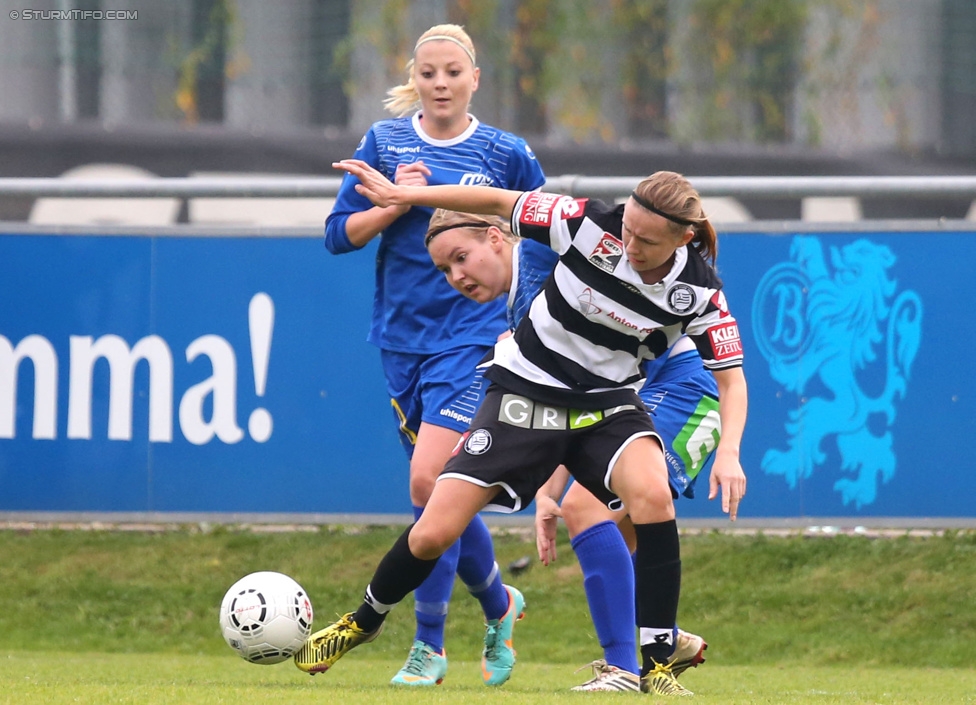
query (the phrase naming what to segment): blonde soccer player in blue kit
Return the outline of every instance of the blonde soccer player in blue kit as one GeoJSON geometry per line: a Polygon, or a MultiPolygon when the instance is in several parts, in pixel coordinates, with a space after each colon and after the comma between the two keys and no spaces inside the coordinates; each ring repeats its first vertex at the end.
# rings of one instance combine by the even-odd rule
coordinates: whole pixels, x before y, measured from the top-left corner
{"type": "MultiPolygon", "coordinates": [[[[354,252],[379,236],[373,313],[368,340],[380,348],[383,369],[401,441],[410,460],[410,497],[415,518],[421,516],[436,479],[481,401],[476,366],[507,326],[503,302],[481,307],[450,287],[431,262],[423,243],[432,209],[418,206],[377,207],[355,190],[356,178],[345,178],[326,224],[326,247],[334,254],[354,252]]],[[[407,82],[390,90],[386,106],[396,117],[373,123],[353,155],[397,183],[405,185],[461,184],[524,190],[538,189],[546,179],[528,144],[520,137],[480,122],[468,109],[479,80],[475,49],[467,33],[455,24],[434,25],[419,37],[406,71],[407,82]]],[[[477,515],[415,593],[416,633],[406,662],[391,682],[409,687],[440,684],[448,671],[443,632],[455,573],[481,603],[487,624],[481,671],[486,685],[499,685],[508,679],[515,654],[510,646],[512,626],[525,604],[517,589],[502,584],[487,527],[477,515]]]]}

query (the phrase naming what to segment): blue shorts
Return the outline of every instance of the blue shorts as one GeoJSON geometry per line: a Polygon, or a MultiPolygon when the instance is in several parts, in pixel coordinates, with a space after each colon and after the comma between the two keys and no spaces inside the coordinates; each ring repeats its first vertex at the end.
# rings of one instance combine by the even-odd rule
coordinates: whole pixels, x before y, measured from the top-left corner
{"type": "Polygon", "coordinates": [[[433,354],[415,354],[381,350],[381,360],[387,382],[387,389],[399,428],[401,444],[411,459],[421,422],[452,429],[460,433],[467,429],[483,398],[487,382],[481,382],[481,370],[476,370],[476,366],[490,350],[491,346],[464,346],[433,354]]]}
{"type": "Polygon", "coordinates": [[[675,497],[682,494],[689,498],[694,498],[694,485],[698,475],[710,465],[721,434],[717,385],[713,374],[703,366],[701,359],[695,352],[685,352],[672,358],[657,377],[644,385],[639,393],[653,420],[655,427],[663,442],[671,487],[675,497]]]}

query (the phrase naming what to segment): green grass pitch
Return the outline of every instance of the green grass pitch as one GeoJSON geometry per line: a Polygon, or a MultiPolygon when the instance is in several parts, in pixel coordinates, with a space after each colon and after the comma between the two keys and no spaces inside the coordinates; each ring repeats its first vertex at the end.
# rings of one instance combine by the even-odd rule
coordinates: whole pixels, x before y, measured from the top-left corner
{"type": "MultiPolygon", "coordinates": [[[[217,609],[225,590],[242,575],[258,570],[279,570],[301,582],[314,602],[317,628],[356,605],[374,566],[401,529],[382,527],[310,527],[294,532],[265,532],[246,527],[181,526],[159,531],[0,530],[0,704],[107,703],[329,703],[414,703],[607,701],[627,694],[572,694],[567,690],[589,676],[575,670],[601,655],[587,612],[578,564],[562,534],[559,562],[547,569],[537,562],[523,574],[505,577],[527,595],[527,616],[515,631],[519,662],[511,681],[498,690],[480,684],[478,661],[482,628],[478,607],[458,583],[448,623],[447,646],[451,666],[444,685],[420,693],[388,686],[412,640],[411,598],[393,612],[383,637],[350,653],[331,672],[310,678],[287,663],[262,667],[243,662],[223,642],[217,626],[217,609]]],[[[976,703],[976,611],[972,596],[976,582],[976,534],[959,531],[919,539],[908,535],[895,538],[738,535],[715,532],[683,536],[683,588],[679,623],[709,640],[706,664],[681,676],[702,703],[976,703]]],[[[497,533],[496,546],[500,566],[534,552],[534,540],[523,530],[497,533]]]]}

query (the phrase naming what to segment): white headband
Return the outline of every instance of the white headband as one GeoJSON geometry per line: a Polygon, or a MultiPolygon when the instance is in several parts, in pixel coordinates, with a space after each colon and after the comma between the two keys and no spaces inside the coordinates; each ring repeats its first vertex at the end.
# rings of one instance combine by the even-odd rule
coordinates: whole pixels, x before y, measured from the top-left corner
{"type": "Polygon", "coordinates": [[[452,42],[462,48],[469,57],[474,66],[476,63],[474,53],[459,40],[454,37],[446,35],[433,35],[426,37],[416,43],[414,53],[423,44],[430,41],[443,40],[452,42]]]}

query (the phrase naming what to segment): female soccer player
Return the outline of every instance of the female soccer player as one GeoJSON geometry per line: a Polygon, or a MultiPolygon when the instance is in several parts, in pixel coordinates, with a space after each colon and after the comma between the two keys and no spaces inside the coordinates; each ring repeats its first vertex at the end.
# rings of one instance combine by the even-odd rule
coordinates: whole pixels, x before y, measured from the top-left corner
{"type": "MultiPolygon", "coordinates": [[[[584,587],[597,633],[604,650],[604,659],[593,662],[594,677],[573,690],[592,691],[639,690],[634,624],[633,529],[625,510],[612,511],[577,483],[570,486],[561,509],[557,503],[570,477],[562,465],[536,494],[536,527],[539,556],[545,565],[555,558],[556,517],[563,516],[584,575],[584,587]]],[[[535,241],[515,239],[503,218],[437,210],[431,219],[426,242],[433,262],[459,292],[482,303],[507,294],[510,330],[515,328],[557,261],[555,251],[535,241]]],[[[693,497],[695,480],[711,459],[721,432],[718,414],[718,389],[713,375],[705,369],[692,341],[684,336],[664,355],[643,365],[646,380],[639,393],[664,444],[672,494],[693,497]]],[[[675,675],[702,662],[707,645],[701,637],[679,630],[669,662],[675,675]]],[[[723,463],[714,469],[715,475],[710,482],[710,498],[715,498],[718,485],[727,486],[738,479],[739,463],[723,463]]],[[[738,445],[739,439],[725,439],[738,445]]]]}
{"type": "MultiPolygon", "coordinates": [[[[326,247],[335,255],[360,249],[379,234],[374,305],[369,341],[379,346],[389,394],[410,463],[410,492],[415,518],[421,515],[435,481],[480,401],[472,382],[476,366],[506,327],[503,302],[481,307],[456,293],[433,266],[422,243],[432,209],[407,205],[376,207],[354,189],[355,179],[345,179],[326,225],[326,247]]],[[[479,122],[468,110],[479,80],[474,47],[468,34],[458,25],[431,26],[417,41],[405,84],[391,89],[385,106],[398,117],[374,123],[364,137],[354,155],[400,185],[475,184],[520,190],[538,189],[546,179],[530,148],[523,139],[479,122]]],[[[419,686],[438,684],[445,676],[444,628],[455,572],[481,602],[488,624],[484,676],[487,684],[498,684],[507,679],[513,657],[503,641],[496,646],[494,628],[513,602],[522,603],[517,590],[502,585],[487,528],[477,515],[415,594],[417,630],[407,661],[392,683],[419,686]]]]}
{"type": "MultiPolygon", "coordinates": [[[[525,506],[560,464],[611,509],[626,506],[636,534],[635,572],[641,657],[640,690],[665,695],[689,695],[668,667],[680,590],[680,549],[672,499],[661,441],[636,392],[643,380],[639,362],[664,354],[684,333],[689,336],[718,382],[723,429],[739,437],[746,417],[746,391],[738,329],[721,290],[721,282],[705,257],[716,249],[715,233],[702,214],[699,196],[681,175],[661,171],[641,181],[621,211],[601,202],[545,193],[447,186],[397,186],[360,160],[345,160],[335,165],[359,178],[358,192],[380,206],[412,204],[510,217],[514,233],[547,244],[560,255],[556,267],[514,334],[499,341],[484,376],[492,382],[471,424],[436,483],[425,512],[401,536],[379,564],[359,609],[311,636],[295,658],[297,667],[309,672],[325,671],[354,646],[375,639],[389,610],[426,578],[441,553],[456,540],[475,514],[486,507],[515,511],[525,506]]],[[[723,508],[734,518],[744,487],[734,482],[722,492],[723,508]]]]}

